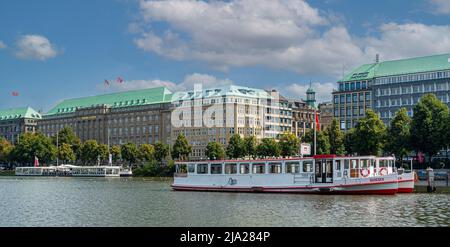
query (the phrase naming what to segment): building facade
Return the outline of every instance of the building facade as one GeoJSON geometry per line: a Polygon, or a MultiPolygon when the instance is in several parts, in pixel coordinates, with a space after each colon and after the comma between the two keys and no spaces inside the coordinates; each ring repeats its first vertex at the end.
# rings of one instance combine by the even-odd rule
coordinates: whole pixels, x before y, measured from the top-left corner
{"type": "Polygon", "coordinates": [[[278,138],[282,133],[291,131],[291,121],[292,115],[287,100],[279,96],[277,92],[232,85],[225,87],[202,89],[192,91],[175,93],[173,99],[174,106],[175,108],[172,115],[172,141],[176,140],[179,134],[184,134],[192,147],[191,159],[204,159],[206,147],[209,142],[219,142],[226,147],[231,136],[235,134],[239,134],[243,137],[248,136],[254,136],[258,139],[265,138],[278,138]]]}
{"type": "Polygon", "coordinates": [[[330,127],[332,122],[334,118],[334,109],[333,104],[334,103],[330,102],[319,103],[318,107],[320,114],[319,123],[320,121],[321,129],[325,129],[330,127]]]}
{"type": "Polygon", "coordinates": [[[170,144],[171,123],[170,125],[171,101],[172,93],[165,87],[154,88],[109,94],[64,100],[49,111],[43,117],[38,123],[38,129],[48,136],[55,136],[59,130],[66,126],[71,127],[75,133],[82,141],[93,140],[103,144],[118,145],[130,142],[136,144],[154,144],[159,141],[170,144]]]}
{"type": "MultiPolygon", "coordinates": [[[[306,102],[302,100],[289,100],[289,106],[292,111],[292,131],[297,137],[302,138],[306,133],[314,128],[315,118],[315,113],[317,110],[306,102]]],[[[321,112],[318,112],[318,113],[320,117],[321,112]]]]}
{"type": "Polygon", "coordinates": [[[20,141],[20,136],[25,133],[35,133],[37,127],[37,123],[42,117],[40,113],[29,107],[22,108],[16,108],[10,109],[0,110],[0,137],[2,137],[14,144],[20,141]]]}
{"type": "Polygon", "coordinates": [[[384,123],[389,124],[397,111],[404,106],[407,110],[409,116],[413,117],[413,107],[425,93],[433,93],[443,102],[450,106],[449,84],[450,78],[450,54],[439,55],[406,59],[391,61],[379,62],[363,65],[353,71],[344,78],[338,82],[339,86],[339,90],[333,92],[334,116],[340,120],[341,128],[345,130],[355,126],[357,120],[365,115],[366,109],[372,109],[379,114],[384,123]]]}

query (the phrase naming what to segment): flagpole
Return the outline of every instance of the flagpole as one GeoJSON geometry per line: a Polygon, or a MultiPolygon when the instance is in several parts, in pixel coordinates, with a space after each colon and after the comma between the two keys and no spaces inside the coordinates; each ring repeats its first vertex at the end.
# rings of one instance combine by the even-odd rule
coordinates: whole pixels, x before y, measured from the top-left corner
{"type": "Polygon", "coordinates": [[[316,135],[317,130],[316,115],[317,113],[315,112],[314,128],[314,155],[317,155],[317,144],[316,139],[317,133],[316,135]]]}

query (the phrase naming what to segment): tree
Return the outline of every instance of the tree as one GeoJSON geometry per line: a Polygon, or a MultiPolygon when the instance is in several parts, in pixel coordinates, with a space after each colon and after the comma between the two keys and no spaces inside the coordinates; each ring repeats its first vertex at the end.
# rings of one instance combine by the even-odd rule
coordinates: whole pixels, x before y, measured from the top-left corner
{"type": "Polygon", "coordinates": [[[164,159],[169,155],[169,146],[160,142],[157,142],[154,146],[155,151],[155,155],[154,155],[156,160],[160,162],[164,159]]]}
{"type": "Polygon", "coordinates": [[[220,160],[224,158],[225,156],[225,151],[223,147],[220,143],[216,142],[209,142],[207,145],[206,149],[205,154],[210,160],[220,160]]]}
{"type": "Polygon", "coordinates": [[[263,138],[261,142],[257,147],[257,152],[260,157],[279,157],[281,153],[281,150],[279,145],[274,139],[270,138],[263,138]]]}
{"type": "Polygon", "coordinates": [[[12,144],[10,142],[3,138],[0,138],[0,161],[1,163],[5,163],[9,162],[9,156],[13,148],[12,144]]]}
{"type": "Polygon", "coordinates": [[[281,136],[279,144],[281,151],[281,155],[284,157],[288,157],[293,156],[299,152],[300,141],[298,137],[294,134],[289,132],[286,132],[281,136]]]}
{"type": "Polygon", "coordinates": [[[128,143],[121,146],[121,155],[124,161],[127,161],[131,167],[134,163],[137,163],[139,159],[139,152],[135,144],[131,143],[128,143]]]}
{"type": "Polygon", "coordinates": [[[248,136],[244,138],[244,156],[250,156],[254,158],[257,157],[257,141],[255,136],[248,136]]]}
{"type": "Polygon", "coordinates": [[[115,145],[111,147],[111,151],[113,162],[116,162],[121,159],[121,147],[119,145],[115,145]]]}
{"type": "MultiPolygon", "coordinates": [[[[330,146],[328,130],[326,128],[325,130],[316,132],[316,143],[317,145],[316,154],[330,154],[330,146]]],[[[304,142],[309,143],[310,143],[311,147],[311,151],[313,155],[314,153],[314,130],[311,130],[306,133],[304,138],[304,142]]]]}
{"type": "Polygon", "coordinates": [[[76,157],[76,156],[73,150],[72,149],[70,144],[64,143],[59,147],[58,158],[61,160],[65,163],[69,163],[75,161],[76,157]]]}
{"type": "Polygon", "coordinates": [[[330,154],[343,155],[345,154],[344,137],[344,135],[341,130],[339,124],[338,120],[334,118],[329,129],[328,130],[328,137],[330,145],[330,154]]]}
{"type": "Polygon", "coordinates": [[[80,150],[81,156],[81,161],[82,161],[84,165],[92,165],[97,163],[97,160],[100,153],[99,152],[99,146],[96,140],[87,140],[87,141],[83,143],[80,150]]]}
{"type": "Polygon", "coordinates": [[[244,156],[244,142],[240,135],[239,134],[235,134],[230,138],[226,151],[226,155],[230,158],[235,159],[240,158],[244,156]]]}
{"type": "Polygon", "coordinates": [[[378,115],[372,110],[366,110],[366,116],[358,121],[355,127],[354,133],[352,135],[353,148],[358,154],[363,155],[377,155],[381,154],[382,149],[384,146],[386,135],[386,128],[385,124],[381,121],[378,115]]]}
{"type": "Polygon", "coordinates": [[[101,162],[109,160],[109,149],[108,145],[104,144],[100,144],[98,147],[98,155],[100,159],[101,162]]]}
{"type": "Polygon", "coordinates": [[[67,144],[71,145],[72,146],[76,145],[80,145],[81,143],[80,139],[76,136],[71,127],[65,126],[58,132],[58,136],[53,136],[52,139],[54,144],[56,145],[56,139],[58,139],[58,145],[67,144]]]}
{"type": "Polygon", "coordinates": [[[414,107],[414,111],[411,128],[411,143],[413,148],[416,152],[420,151],[428,155],[430,163],[433,156],[438,153],[438,151],[445,147],[448,143],[447,137],[448,135],[448,129],[449,108],[432,94],[425,94],[414,107]]]}
{"type": "Polygon", "coordinates": [[[404,156],[408,154],[411,150],[410,140],[411,138],[411,124],[412,120],[407,114],[406,108],[401,108],[396,114],[393,120],[392,120],[388,129],[387,140],[386,139],[385,151],[393,154],[397,157],[400,162],[402,161],[404,156]]]}
{"type": "Polygon", "coordinates": [[[148,144],[142,144],[139,146],[140,160],[144,162],[148,162],[154,160],[155,150],[153,146],[154,145],[148,144]]]}
{"type": "Polygon", "coordinates": [[[37,133],[26,133],[22,135],[19,143],[15,146],[11,152],[12,159],[19,163],[26,164],[33,164],[35,155],[42,163],[48,163],[56,159],[57,151],[56,146],[52,142],[51,138],[45,136],[39,132],[37,133]]]}
{"type": "Polygon", "coordinates": [[[355,153],[354,143],[353,142],[354,138],[354,134],[355,130],[352,128],[344,135],[344,144],[346,152],[347,155],[351,155],[355,153]]]}
{"type": "Polygon", "coordinates": [[[188,142],[186,138],[183,134],[179,134],[177,138],[173,147],[172,152],[172,158],[175,159],[185,160],[192,151],[192,147],[191,146],[188,142]]]}

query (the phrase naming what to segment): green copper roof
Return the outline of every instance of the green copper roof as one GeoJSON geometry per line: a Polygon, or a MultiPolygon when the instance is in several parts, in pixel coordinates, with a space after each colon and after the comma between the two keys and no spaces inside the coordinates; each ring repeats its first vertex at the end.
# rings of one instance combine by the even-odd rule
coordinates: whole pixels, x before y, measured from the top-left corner
{"type": "Polygon", "coordinates": [[[378,77],[397,75],[416,73],[425,72],[437,71],[442,70],[450,70],[450,53],[446,54],[438,55],[414,58],[398,60],[388,61],[377,63],[363,65],[358,68],[354,70],[344,77],[341,81],[348,81],[363,80],[372,79],[378,77]]]}
{"type": "Polygon", "coordinates": [[[167,88],[163,87],[156,87],[158,88],[153,88],[123,92],[94,96],[70,99],[64,100],[45,114],[49,115],[71,113],[80,108],[84,108],[102,105],[108,105],[114,108],[134,106],[143,105],[155,104],[160,103],[166,103],[171,102],[171,98],[172,94],[167,88]]]}
{"type": "Polygon", "coordinates": [[[175,93],[173,97],[173,101],[186,100],[202,98],[216,97],[227,96],[238,96],[254,98],[272,98],[271,94],[265,90],[234,85],[221,86],[223,87],[202,89],[202,91],[195,92],[193,91],[189,91],[179,92],[175,93]]]}
{"type": "Polygon", "coordinates": [[[10,109],[0,110],[0,120],[18,119],[21,118],[30,118],[39,119],[41,118],[41,114],[29,107],[25,107],[21,108],[14,108],[10,109]]]}

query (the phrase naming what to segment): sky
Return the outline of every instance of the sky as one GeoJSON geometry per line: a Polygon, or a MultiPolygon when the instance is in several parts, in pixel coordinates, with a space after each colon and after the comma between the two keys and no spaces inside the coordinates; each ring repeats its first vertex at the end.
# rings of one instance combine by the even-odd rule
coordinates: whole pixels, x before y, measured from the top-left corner
{"type": "Polygon", "coordinates": [[[319,102],[331,100],[331,92],[342,75],[363,64],[374,62],[376,54],[380,54],[380,61],[446,53],[450,53],[450,0],[383,0],[371,1],[349,0],[260,0],[198,1],[169,0],[165,1],[139,0],[42,0],[38,1],[22,0],[0,0],[0,109],[28,106],[46,112],[63,99],[160,86],[165,86],[174,91],[192,89],[195,83],[202,83],[205,88],[232,84],[265,89],[277,89],[286,98],[305,99],[305,92],[311,82],[316,91],[319,102]],[[115,82],[118,77],[125,79],[123,83],[115,82]],[[19,96],[13,96],[13,92],[18,92],[19,96]]]}

